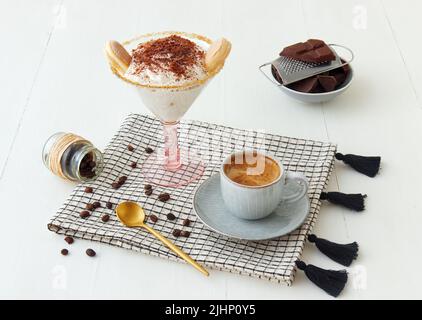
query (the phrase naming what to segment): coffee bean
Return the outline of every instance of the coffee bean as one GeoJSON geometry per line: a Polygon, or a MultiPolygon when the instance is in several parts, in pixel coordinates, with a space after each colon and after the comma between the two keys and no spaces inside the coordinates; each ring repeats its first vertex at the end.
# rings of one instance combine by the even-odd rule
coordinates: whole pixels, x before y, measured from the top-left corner
{"type": "Polygon", "coordinates": [[[188,231],[182,230],[180,235],[183,237],[189,237],[190,236],[190,232],[188,231]]]}
{"type": "Polygon", "coordinates": [[[125,182],[123,181],[117,181],[117,183],[119,187],[123,186],[125,182]]]}
{"type": "Polygon", "coordinates": [[[88,164],[88,166],[92,169],[96,167],[96,162],[92,160],[92,162],[91,160],[88,164]]]}
{"type": "Polygon", "coordinates": [[[127,176],[121,176],[118,180],[119,183],[125,183],[127,179],[127,176]]]}
{"type": "Polygon", "coordinates": [[[191,221],[188,219],[184,219],[182,223],[182,225],[187,227],[188,226],[189,226],[191,221]]]}
{"type": "Polygon", "coordinates": [[[87,204],[86,205],[86,209],[92,211],[95,209],[94,205],[89,203],[87,204]]]}
{"type": "Polygon", "coordinates": [[[129,165],[134,169],[137,167],[137,163],[135,162],[133,162],[129,165]]]}
{"type": "Polygon", "coordinates": [[[80,212],[80,217],[83,218],[87,218],[91,215],[89,211],[85,210],[80,212]]]}
{"type": "Polygon", "coordinates": [[[83,177],[91,179],[95,177],[96,174],[95,171],[90,171],[82,172],[81,170],[80,175],[83,177]]]}
{"type": "Polygon", "coordinates": [[[171,221],[176,219],[175,215],[171,213],[169,213],[165,216],[167,216],[167,219],[171,221]]]}
{"type": "Polygon", "coordinates": [[[91,257],[93,257],[97,254],[96,253],[93,249],[87,249],[86,252],[87,255],[91,257]]]}
{"type": "Polygon", "coordinates": [[[174,235],[172,236],[179,237],[181,234],[181,230],[177,229],[174,229],[172,233],[174,235]]]}
{"type": "Polygon", "coordinates": [[[154,151],[152,148],[148,147],[146,147],[145,150],[146,153],[149,154],[153,153],[154,151]]]}
{"type": "Polygon", "coordinates": [[[101,203],[97,201],[96,201],[92,203],[94,204],[93,205],[94,209],[96,209],[100,207],[101,207],[101,203]]]}
{"type": "Polygon", "coordinates": [[[74,239],[72,237],[68,236],[67,237],[66,236],[64,240],[69,244],[69,245],[73,243],[74,241],[74,239]]]}
{"type": "Polygon", "coordinates": [[[152,189],[152,185],[148,184],[147,184],[145,185],[144,186],[144,190],[151,190],[152,189]]]}
{"type": "Polygon", "coordinates": [[[108,222],[110,217],[108,214],[106,214],[102,216],[101,220],[104,222],[108,222]]]}
{"type": "Polygon", "coordinates": [[[81,161],[79,168],[79,172],[82,177],[87,178],[92,178],[96,176],[94,168],[96,167],[96,163],[94,159],[94,155],[91,153],[87,153],[81,161]]]}
{"type": "Polygon", "coordinates": [[[146,190],[145,190],[144,194],[145,192],[145,195],[149,196],[153,193],[152,189],[148,189],[146,190]]]}
{"type": "Polygon", "coordinates": [[[149,216],[149,218],[152,222],[156,223],[158,221],[158,217],[152,214],[152,215],[149,216]]]}
{"type": "Polygon", "coordinates": [[[69,254],[67,253],[69,253],[67,249],[62,249],[61,252],[61,254],[65,256],[69,254]]]}
{"type": "Polygon", "coordinates": [[[93,188],[91,187],[86,187],[84,191],[86,193],[93,193],[93,188]]]}
{"type": "Polygon", "coordinates": [[[112,209],[113,204],[111,202],[107,202],[106,205],[106,206],[108,209],[112,209]]]}
{"type": "Polygon", "coordinates": [[[165,202],[169,200],[170,198],[170,194],[166,193],[161,193],[158,197],[159,200],[163,202],[165,202]]]}
{"type": "Polygon", "coordinates": [[[119,189],[121,185],[119,183],[115,182],[113,183],[111,184],[113,185],[111,185],[113,189],[119,189]]]}
{"type": "Polygon", "coordinates": [[[129,151],[133,151],[134,149],[134,148],[130,143],[127,147],[127,148],[129,151]]]}

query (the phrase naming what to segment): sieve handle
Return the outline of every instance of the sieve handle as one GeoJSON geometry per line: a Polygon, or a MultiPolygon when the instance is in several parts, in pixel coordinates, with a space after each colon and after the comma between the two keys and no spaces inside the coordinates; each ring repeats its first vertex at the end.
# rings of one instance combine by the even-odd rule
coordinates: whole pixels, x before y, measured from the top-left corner
{"type": "Polygon", "coordinates": [[[270,77],[268,75],[263,69],[265,67],[272,64],[271,62],[266,62],[268,63],[265,63],[259,66],[259,69],[266,78],[271,82],[278,87],[281,86],[278,82],[276,82],[270,77]]]}

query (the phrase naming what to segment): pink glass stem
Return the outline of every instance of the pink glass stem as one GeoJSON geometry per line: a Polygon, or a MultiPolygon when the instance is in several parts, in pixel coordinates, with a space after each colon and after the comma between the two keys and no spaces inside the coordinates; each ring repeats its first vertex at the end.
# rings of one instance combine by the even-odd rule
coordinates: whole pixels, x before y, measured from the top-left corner
{"type": "Polygon", "coordinates": [[[177,170],[181,165],[180,152],[178,144],[178,122],[170,124],[163,123],[164,141],[164,150],[165,160],[164,165],[167,170],[177,170]]]}

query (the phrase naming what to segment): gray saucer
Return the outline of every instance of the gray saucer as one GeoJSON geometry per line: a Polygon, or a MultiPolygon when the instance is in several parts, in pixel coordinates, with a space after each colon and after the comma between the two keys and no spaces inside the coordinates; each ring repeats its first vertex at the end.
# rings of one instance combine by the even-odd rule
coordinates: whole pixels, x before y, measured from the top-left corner
{"type": "MultiPolygon", "coordinates": [[[[310,206],[308,197],[306,196],[294,203],[281,203],[277,209],[267,217],[262,219],[253,221],[241,219],[233,215],[225,208],[220,189],[220,174],[215,174],[203,182],[196,191],[193,201],[194,210],[201,221],[209,228],[218,233],[234,238],[253,241],[270,239],[282,236],[291,232],[300,226],[308,215],[310,206]]],[[[292,182],[285,186],[292,192],[298,187],[296,183],[292,182]]]]}

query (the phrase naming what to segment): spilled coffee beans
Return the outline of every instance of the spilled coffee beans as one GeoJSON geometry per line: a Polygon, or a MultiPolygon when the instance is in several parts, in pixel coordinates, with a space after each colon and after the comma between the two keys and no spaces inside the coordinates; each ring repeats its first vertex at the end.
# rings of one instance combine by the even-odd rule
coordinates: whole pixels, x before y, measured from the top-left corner
{"type": "Polygon", "coordinates": [[[169,200],[170,198],[170,194],[168,193],[161,193],[158,197],[159,200],[163,202],[165,202],[169,200]]]}
{"type": "Polygon", "coordinates": [[[91,257],[93,257],[97,254],[96,253],[93,249],[87,249],[86,252],[87,255],[91,257]]]}

